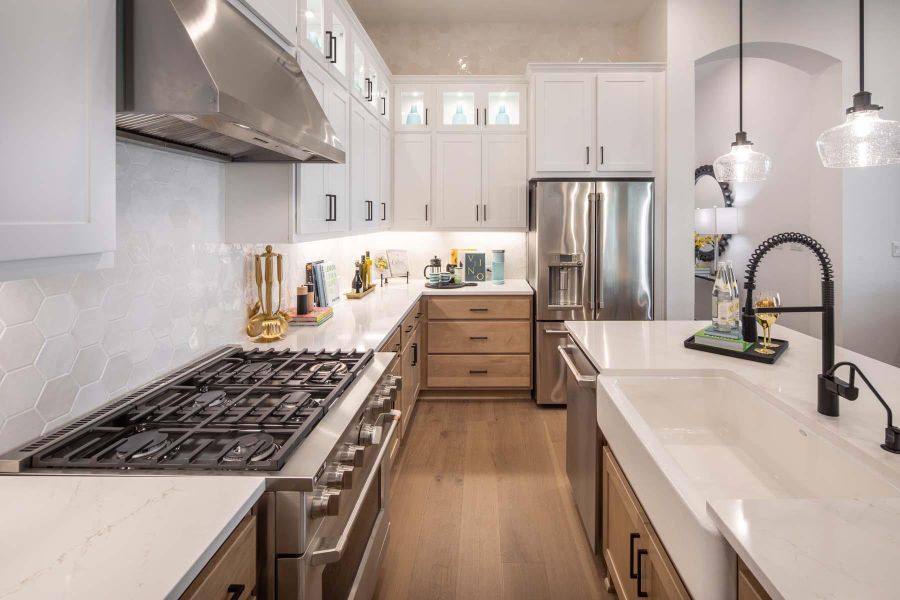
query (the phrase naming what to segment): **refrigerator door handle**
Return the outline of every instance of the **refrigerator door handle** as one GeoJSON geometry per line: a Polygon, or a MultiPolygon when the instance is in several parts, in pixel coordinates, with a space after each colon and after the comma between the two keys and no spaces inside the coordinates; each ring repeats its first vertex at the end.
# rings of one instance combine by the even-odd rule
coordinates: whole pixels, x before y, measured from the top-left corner
{"type": "Polygon", "coordinates": [[[592,276],[592,299],[594,306],[594,319],[597,320],[598,316],[598,312],[604,308],[603,271],[603,230],[604,226],[603,217],[603,209],[602,204],[604,200],[604,194],[599,192],[594,195],[596,201],[592,203],[595,211],[592,226],[594,230],[593,242],[594,246],[593,255],[593,259],[595,263],[592,276]]]}
{"type": "Polygon", "coordinates": [[[597,315],[595,306],[596,288],[595,274],[596,268],[593,261],[597,259],[596,241],[597,237],[596,226],[597,203],[595,202],[596,194],[591,192],[588,196],[589,208],[589,224],[590,230],[588,236],[588,241],[590,262],[588,263],[589,271],[589,295],[588,308],[591,312],[591,319],[595,320],[597,315]]]}

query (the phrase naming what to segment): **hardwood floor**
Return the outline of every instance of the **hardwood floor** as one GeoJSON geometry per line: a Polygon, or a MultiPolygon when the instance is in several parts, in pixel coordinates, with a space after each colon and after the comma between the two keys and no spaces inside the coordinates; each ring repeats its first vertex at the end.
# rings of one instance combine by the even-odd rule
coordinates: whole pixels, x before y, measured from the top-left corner
{"type": "Polygon", "coordinates": [[[612,599],[616,596],[607,594],[583,533],[565,474],[565,410],[557,408],[540,408],[530,401],[419,401],[411,431],[399,460],[399,472],[393,483],[391,537],[375,596],[378,600],[485,599],[612,599]]]}

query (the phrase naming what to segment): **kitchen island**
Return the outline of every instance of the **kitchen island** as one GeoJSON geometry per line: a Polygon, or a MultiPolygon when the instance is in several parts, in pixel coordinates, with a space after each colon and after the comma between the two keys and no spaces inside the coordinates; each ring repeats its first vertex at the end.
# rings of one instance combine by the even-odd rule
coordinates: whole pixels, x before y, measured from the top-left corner
{"type": "MultiPolygon", "coordinates": [[[[598,424],[616,460],[694,599],[735,597],[736,553],[771,598],[896,597],[896,587],[885,582],[886,566],[878,557],[893,557],[900,551],[900,538],[894,534],[900,495],[900,456],[882,450],[886,413],[868,389],[862,388],[857,402],[841,401],[841,417],[826,417],[816,412],[817,377],[821,363],[821,342],[809,336],[777,326],[772,336],[790,341],[790,349],[776,365],[767,365],[686,349],[682,341],[707,324],[699,321],[665,322],[567,322],[572,338],[598,370],[598,424]],[[700,389],[740,392],[739,405],[722,410],[726,397],[696,397],[700,389]],[[855,546],[861,559],[842,563],[839,557],[855,546]],[[753,473],[749,468],[765,464],[758,457],[770,459],[769,467],[753,473]],[[682,407],[676,416],[666,405],[682,407]],[[837,590],[855,590],[847,596],[837,590]]],[[[856,362],[896,409],[897,398],[891,392],[900,388],[900,369],[838,347],[835,360],[856,362]]]]}

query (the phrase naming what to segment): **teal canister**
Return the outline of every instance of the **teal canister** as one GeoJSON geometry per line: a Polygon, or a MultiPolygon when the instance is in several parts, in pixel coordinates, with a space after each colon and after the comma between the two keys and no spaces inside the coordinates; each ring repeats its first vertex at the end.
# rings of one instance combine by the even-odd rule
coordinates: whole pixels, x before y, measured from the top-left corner
{"type": "Polygon", "coordinates": [[[492,282],[495,284],[504,284],[505,280],[505,250],[492,250],[492,282]]]}

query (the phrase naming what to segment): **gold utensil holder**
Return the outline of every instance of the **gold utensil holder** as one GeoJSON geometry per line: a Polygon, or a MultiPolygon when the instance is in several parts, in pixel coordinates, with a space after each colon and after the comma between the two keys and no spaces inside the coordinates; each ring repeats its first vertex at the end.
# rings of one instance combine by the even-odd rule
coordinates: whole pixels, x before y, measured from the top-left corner
{"type": "Polygon", "coordinates": [[[247,333],[256,343],[270,343],[284,339],[289,327],[289,323],[286,313],[282,311],[283,263],[283,255],[273,252],[272,245],[267,245],[263,254],[254,255],[254,273],[258,296],[258,300],[248,311],[247,333]],[[276,274],[278,289],[278,302],[276,308],[273,301],[273,294],[276,274]],[[263,295],[263,282],[265,282],[265,295],[263,295]]]}

